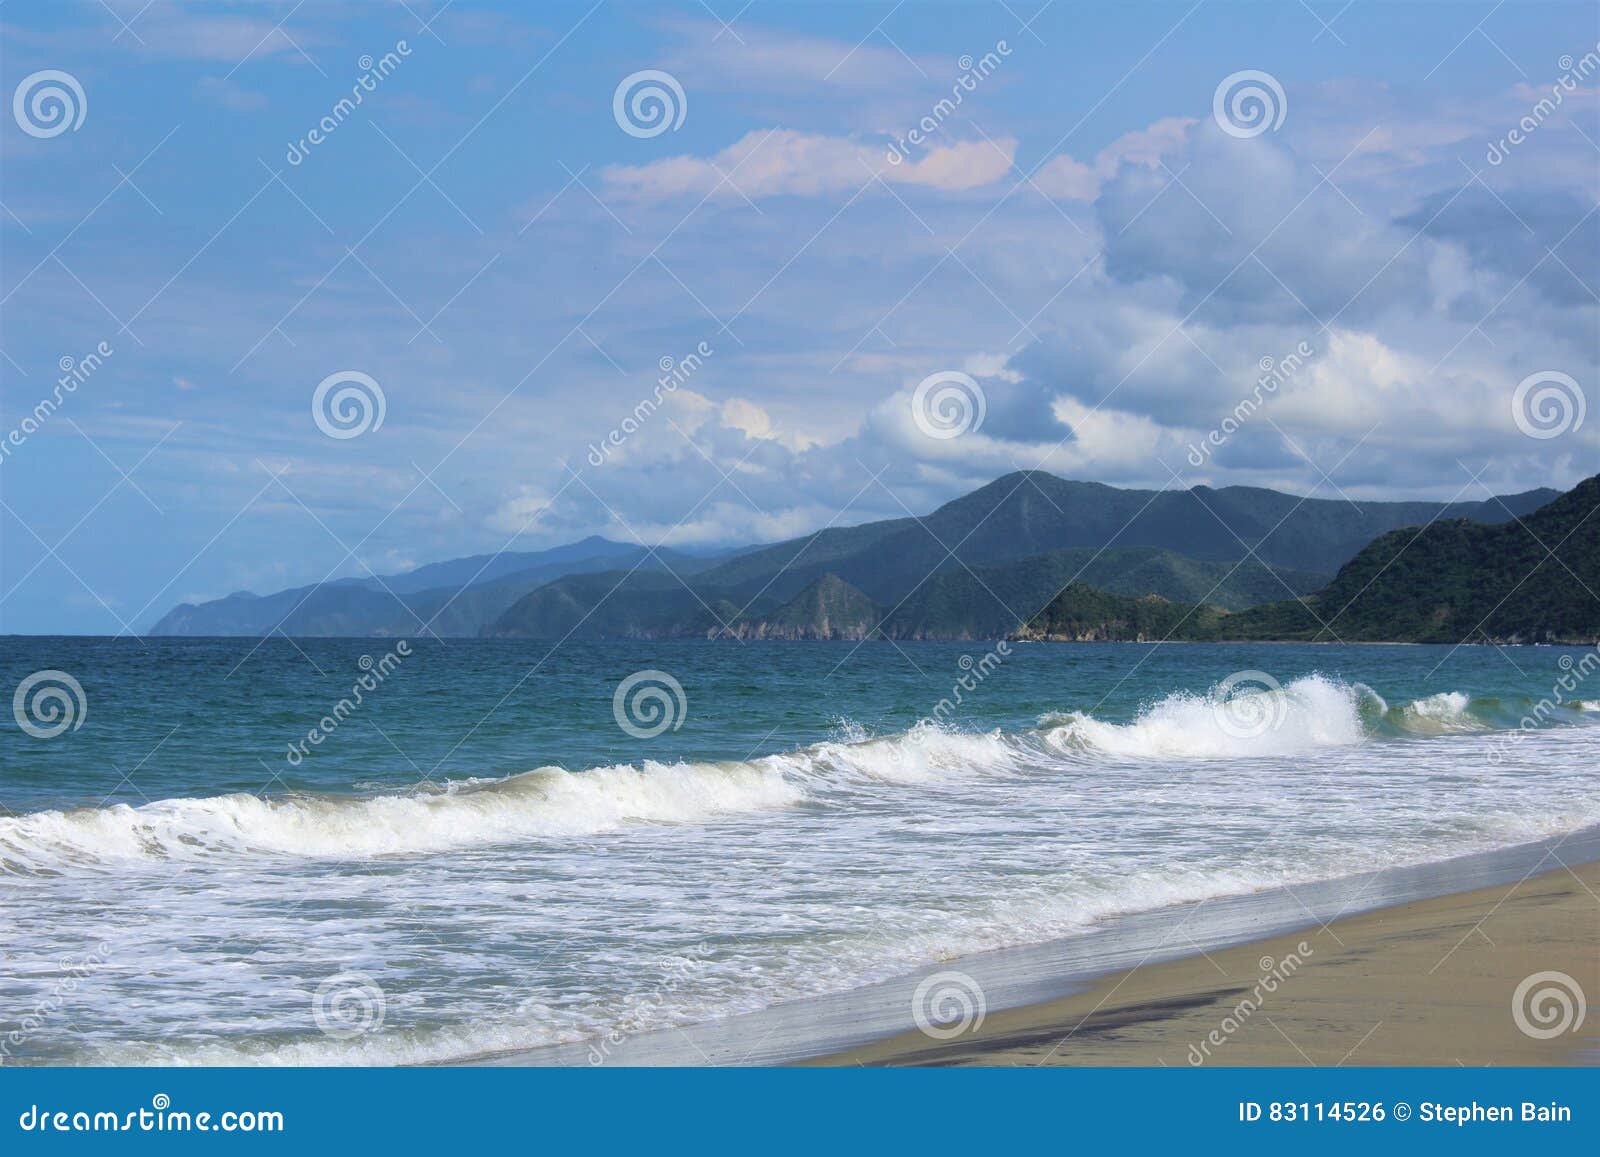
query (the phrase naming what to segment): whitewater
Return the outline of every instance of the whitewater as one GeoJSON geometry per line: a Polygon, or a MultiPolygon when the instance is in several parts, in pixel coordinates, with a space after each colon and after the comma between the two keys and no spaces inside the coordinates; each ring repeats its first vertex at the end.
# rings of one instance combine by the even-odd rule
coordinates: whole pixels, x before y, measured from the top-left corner
{"type": "Polygon", "coordinates": [[[232,791],[29,811],[0,818],[0,911],[9,930],[2,1007],[71,1016],[74,1034],[32,1033],[6,1059],[28,1063],[423,1063],[466,1059],[686,1025],[861,986],[973,953],[1070,937],[1118,915],[1445,858],[1579,830],[1600,822],[1594,775],[1599,702],[1577,698],[1534,716],[1530,696],[1460,687],[1391,699],[1374,683],[1312,671],[1282,682],[1224,681],[1147,696],[1129,710],[1040,710],[1024,726],[929,725],[880,730],[837,720],[819,740],[744,759],[665,758],[430,778],[399,788],[354,781],[334,790],[232,791]],[[327,1003],[353,1000],[366,1017],[358,1033],[328,1030],[327,1003]]]}
{"type": "MultiPolygon", "coordinates": [[[[14,874],[122,868],[131,863],[226,862],[226,858],[255,856],[347,860],[433,853],[598,835],[638,824],[687,825],[812,804],[869,807],[904,787],[1003,784],[1024,793],[1042,781],[1151,760],[1196,761],[1300,756],[1385,739],[1516,730],[1515,705],[1449,691],[1392,707],[1372,688],[1311,675],[1274,691],[1257,690],[1237,699],[1179,693],[1160,700],[1128,723],[1105,722],[1085,713],[1047,714],[1027,733],[965,733],[927,722],[905,733],[869,738],[859,725],[844,725],[840,739],[750,761],[684,762],[602,766],[574,772],[551,766],[499,779],[472,778],[366,798],[234,794],[69,811],[50,810],[0,821],[0,872],[14,874]]],[[[1596,705],[1576,700],[1567,710],[1576,724],[1596,705]]]]}

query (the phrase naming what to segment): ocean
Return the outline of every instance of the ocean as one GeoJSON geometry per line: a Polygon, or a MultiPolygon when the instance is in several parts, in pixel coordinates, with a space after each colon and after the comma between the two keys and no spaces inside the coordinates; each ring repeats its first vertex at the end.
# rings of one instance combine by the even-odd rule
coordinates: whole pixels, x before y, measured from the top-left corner
{"type": "Polygon", "coordinates": [[[396,640],[0,638],[10,716],[0,733],[0,1063],[391,1064],[473,1060],[567,1044],[601,1062],[614,1041],[846,991],[970,955],[1079,938],[1125,915],[1450,859],[1577,832],[1600,822],[1600,655],[1572,648],[925,643],[402,641],[396,640]]]}

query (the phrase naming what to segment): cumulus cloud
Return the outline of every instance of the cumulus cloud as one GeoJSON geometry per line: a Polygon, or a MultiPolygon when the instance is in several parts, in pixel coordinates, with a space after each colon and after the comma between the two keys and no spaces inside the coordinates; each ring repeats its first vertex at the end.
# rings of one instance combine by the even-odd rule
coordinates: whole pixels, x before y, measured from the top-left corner
{"type": "Polygon", "coordinates": [[[1119,282],[1163,279],[1179,288],[1183,304],[1215,319],[1239,321],[1297,317],[1317,325],[1353,309],[1366,316],[1396,300],[1426,300],[1428,293],[1426,248],[1413,245],[1416,230],[1359,207],[1327,175],[1283,143],[1269,138],[1234,139],[1207,120],[1189,131],[1186,149],[1160,170],[1123,166],[1095,204],[1106,235],[1106,269],[1119,282]]]}
{"type": "Polygon", "coordinates": [[[1169,117],[1160,119],[1144,129],[1125,134],[1097,153],[1092,163],[1080,162],[1067,153],[1058,154],[1036,168],[1032,176],[1033,185],[1046,195],[1068,200],[1092,202],[1099,196],[1102,186],[1126,163],[1149,169],[1160,167],[1163,154],[1181,147],[1186,139],[1188,128],[1196,122],[1192,118],[1169,117]]]}
{"type": "MultiPolygon", "coordinates": [[[[1450,498],[1480,469],[1484,484],[1503,490],[1571,480],[1600,445],[1592,425],[1554,447],[1534,445],[1515,428],[1509,401],[1518,379],[1549,364],[1591,379],[1600,213],[1566,190],[1504,185],[1492,191],[1440,157],[1471,130],[1444,122],[1432,132],[1229,138],[1208,119],[1168,117],[1116,139],[1085,164],[1063,154],[1041,166],[1034,182],[1046,196],[1090,205],[1089,234],[1066,233],[1055,210],[1029,212],[1014,198],[985,220],[983,245],[967,247],[952,284],[895,305],[946,326],[988,301],[1044,300],[1013,345],[932,361],[917,346],[858,344],[838,361],[873,390],[854,430],[822,440],[798,436],[768,388],[711,389],[681,398],[684,438],[643,437],[595,487],[672,541],[731,541],[924,510],[1010,470],[1036,468],[1124,485],[1250,484],[1375,498],[1410,489],[1450,498]],[[983,425],[954,439],[930,438],[911,412],[917,381],[940,368],[970,373],[984,395],[983,425]]],[[[794,194],[841,200],[883,159],[860,140],[787,132],[748,136],[711,159],[685,157],[607,172],[608,185],[646,199],[705,193],[734,166],[748,196],[794,194]]],[[[1009,138],[1001,155],[985,144],[969,158],[951,145],[939,166],[882,170],[937,222],[918,180],[941,192],[1005,176],[1016,153],[1009,138]],[[993,169],[971,168],[988,151],[993,169]]],[[[1307,99],[1299,108],[1315,124],[1319,110],[1307,99]]]]}
{"type": "Polygon", "coordinates": [[[1475,264],[1516,280],[1525,278],[1553,301],[1570,306],[1596,300],[1596,287],[1600,285],[1600,212],[1566,191],[1508,189],[1501,193],[1476,183],[1455,197],[1439,192],[1430,197],[1415,211],[1401,218],[1398,224],[1462,246],[1475,264]]]}
{"type": "Polygon", "coordinates": [[[551,508],[553,499],[551,495],[534,486],[520,485],[494,509],[486,520],[486,526],[505,535],[536,535],[549,528],[553,519],[551,508]]]}

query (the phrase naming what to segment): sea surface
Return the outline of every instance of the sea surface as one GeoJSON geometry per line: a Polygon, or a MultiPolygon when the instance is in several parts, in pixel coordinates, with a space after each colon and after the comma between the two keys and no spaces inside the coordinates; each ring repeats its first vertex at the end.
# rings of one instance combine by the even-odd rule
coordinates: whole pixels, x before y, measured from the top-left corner
{"type": "Polygon", "coordinates": [[[709,642],[548,644],[532,641],[10,639],[0,649],[0,1063],[382,1064],[454,1061],[587,1041],[596,1061],[627,1036],[850,990],[971,954],[1080,936],[1127,914],[1456,857],[1577,832],[1600,821],[1600,656],[1580,648],[1042,644],[709,642]]]}

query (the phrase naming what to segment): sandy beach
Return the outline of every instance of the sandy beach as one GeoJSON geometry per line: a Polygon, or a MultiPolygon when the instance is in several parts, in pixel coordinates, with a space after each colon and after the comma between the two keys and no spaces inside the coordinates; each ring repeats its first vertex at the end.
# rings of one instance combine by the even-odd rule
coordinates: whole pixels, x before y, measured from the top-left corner
{"type": "Polygon", "coordinates": [[[1517,883],[1391,906],[1263,940],[1112,973],[1075,995],[1013,1009],[989,1011],[979,1027],[942,1041],[917,1030],[807,1063],[832,1065],[1254,1065],[1556,1065],[1592,1062],[1600,1055],[1600,1012],[1590,1009],[1581,1021],[1572,981],[1588,1001],[1600,998],[1600,864],[1590,863],[1548,871],[1517,883]],[[1536,1032],[1524,1032],[1513,1009],[1522,984],[1521,1021],[1536,1032]]]}

